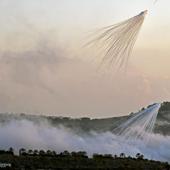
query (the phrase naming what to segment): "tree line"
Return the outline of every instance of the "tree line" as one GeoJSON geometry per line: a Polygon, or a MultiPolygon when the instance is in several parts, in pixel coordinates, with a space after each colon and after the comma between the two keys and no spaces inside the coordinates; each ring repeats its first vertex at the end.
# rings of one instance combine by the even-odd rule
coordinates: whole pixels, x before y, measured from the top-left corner
{"type": "Polygon", "coordinates": [[[40,169],[47,170],[51,169],[64,170],[120,170],[170,170],[170,165],[168,164],[170,163],[151,160],[146,159],[143,154],[137,153],[135,157],[130,157],[132,156],[125,155],[125,153],[121,153],[118,155],[104,154],[100,154],[96,153],[91,156],[88,156],[86,152],[84,151],[73,152],[65,151],[58,153],[52,150],[47,150],[27,149],[23,148],[19,149],[18,153],[17,155],[13,148],[9,148],[8,150],[0,150],[0,163],[10,163],[12,166],[12,168],[8,168],[8,170],[22,170],[20,169],[29,170],[36,170],[40,169]]]}
{"type": "MultiPolygon", "coordinates": [[[[87,152],[83,151],[73,152],[65,151],[58,153],[56,151],[50,150],[41,150],[33,149],[35,150],[22,148],[20,149],[19,150],[19,156],[39,156],[46,157],[44,156],[53,157],[74,157],[89,158],[87,154],[87,152]]],[[[104,154],[100,154],[94,153],[92,157],[94,159],[106,158],[110,159],[123,158],[133,158],[130,156],[126,156],[125,153],[120,153],[120,155],[104,154]]],[[[11,147],[7,150],[0,150],[0,155],[15,155],[14,149],[11,147]]],[[[140,153],[137,153],[135,159],[144,159],[144,155],[140,153]]]]}

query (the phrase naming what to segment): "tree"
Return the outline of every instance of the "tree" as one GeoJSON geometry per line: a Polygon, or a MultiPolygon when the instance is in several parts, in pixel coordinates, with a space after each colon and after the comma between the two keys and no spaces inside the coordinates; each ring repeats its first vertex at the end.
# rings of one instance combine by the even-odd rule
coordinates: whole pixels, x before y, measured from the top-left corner
{"type": "Polygon", "coordinates": [[[142,111],[144,111],[145,110],[144,106],[141,110],[142,111]]]}
{"type": "Polygon", "coordinates": [[[143,155],[139,153],[137,153],[136,156],[137,159],[144,159],[144,155],[143,155]]]}
{"type": "Polygon", "coordinates": [[[57,153],[54,151],[52,151],[52,154],[53,156],[57,156],[57,153]]]}
{"type": "Polygon", "coordinates": [[[65,151],[60,154],[63,156],[70,156],[70,153],[67,151],[65,151]]]}
{"type": "Polygon", "coordinates": [[[40,156],[44,156],[45,155],[45,151],[44,150],[40,150],[39,153],[40,156]]]}
{"type": "Polygon", "coordinates": [[[103,155],[95,153],[94,155],[93,153],[93,159],[102,159],[103,157],[103,155]]]}
{"type": "Polygon", "coordinates": [[[46,155],[48,156],[52,156],[53,155],[51,150],[47,150],[46,155]]]}
{"type": "Polygon", "coordinates": [[[38,150],[34,150],[33,153],[33,155],[36,155],[34,156],[39,155],[39,151],[38,150]]]}
{"type": "Polygon", "coordinates": [[[11,146],[8,151],[10,154],[14,155],[14,150],[11,146]]]}
{"type": "Polygon", "coordinates": [[[119,157],[115,154],[114,157],[116,159],[119,157]]]}
{"type": "Polygon", "coordinates": [[[74,157],[76,157],[77,153],[75,152],[71,152],[71,156],[74,157]]]}
{"type": "Polygon", "coordinates": [[[73,152],[71,153],[72,157],[83,158],[87,158],[87,153],[83,151],[78,151],[80,152],[73,152]]]}
{"type": "Polygon", "coordinates": [[[22,156],[22,155],[26,155],[26,149],[22,148],[19,150],[19,155],[22,156]]]}
{"type": "Polygon", "coordinates": [[[31,150],[28,150],[28,154],[31,155],[33,155],[33,150],[29,149],[31,150]]]}
{"type": "Polygon", "coordinates": [[[121,153],[120,156],[120,158],[125,158],[125,153],[121,153]]]}
{"type": "Polygon", "coordinates": [[[109,159],[112,159],[114,157],[110,154],[106,154],[102,157],[109,159]]]}
{"type": "Polygon", "coordinates": [[[78,157],[85,157],[83,158],[87,157],[87,153],[84,151],[81,151],[77,152],[78,157]]]}

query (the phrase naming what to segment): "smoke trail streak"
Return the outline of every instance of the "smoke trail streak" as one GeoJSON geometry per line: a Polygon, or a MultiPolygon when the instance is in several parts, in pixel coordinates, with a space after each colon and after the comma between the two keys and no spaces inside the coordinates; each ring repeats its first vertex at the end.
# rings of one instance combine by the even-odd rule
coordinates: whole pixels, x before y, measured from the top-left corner
{"type": "Polygon", "coordinates": [[[124,139],[123,140],[129,141],[131,142],[133,140],[145,140],[146,144],[150,139],[151,135],[153,132],[154,127],[158,113],[158,112],[160,108],[160,104],[156,104],[144,110],[139,112],[140,113],[135,114],[126,121],[112,131],[117,135],[120,136],[124,139]]]}
{"type": "Polygon", "coordinates": [[[101,65],[105,64],[109,66],[110,67],[114,65],[117,65],[119,69],[120,68],[124,66],[127,66],[128,61],[138,36],[140,30],[145,18],[145,16],[147,13],[147,11],[142,12],[136,16],[115,25],[108,26],[98,30],[95,34],[93,39],[86,44],[86,46],[94,47],[97,48],[98,54],[96,55],[101,56],[101,65]]]}
{"type": "Polygon", "coordinates": [[[154,3],[155,4],[156,4],[158,0],[155,0],[154,3]]]}

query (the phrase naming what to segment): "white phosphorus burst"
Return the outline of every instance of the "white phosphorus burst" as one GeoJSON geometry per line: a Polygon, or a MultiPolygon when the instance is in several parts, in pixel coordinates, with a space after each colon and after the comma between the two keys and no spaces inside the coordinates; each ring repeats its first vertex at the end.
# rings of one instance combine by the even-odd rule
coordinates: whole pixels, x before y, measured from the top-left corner
{"type": "Polygon", "coordinates": [[[139,112],[133,115],[126,121],[121,124],[116,128],[115,128],[113,132],[118,136],[122,137],[123,140],[128,141],[141,140],[145,140],[145,143],[149,142],[153,132],[154,127],[159,110],[161,105],[159,104],[154,104],[146,109],[139,112]]]}
{"type": "Polygon", "coordinates": [[[86,46],[91,47],[95,47],[97,50],[97,56],[102,58],[101,59],[101,64],[104,65],[111,66],[115,65],[119,67],[120,68],[124,66],[127,66],[128,61],[135,43],[137,39],[138,34],[144,21],[147,11],[144,11],[139,14],[138,15],[127,20],[114,25],[108,26],[98,30],[93,36],[92,40],[87,43],[86,46]]]}

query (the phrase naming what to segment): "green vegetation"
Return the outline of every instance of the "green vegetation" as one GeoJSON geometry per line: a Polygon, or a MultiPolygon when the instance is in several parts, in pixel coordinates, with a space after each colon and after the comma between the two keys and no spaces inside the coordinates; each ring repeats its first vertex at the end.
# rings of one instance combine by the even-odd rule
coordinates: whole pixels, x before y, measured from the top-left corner
{"type": "MultiPolygon", "coordinates": [[[[12,120],[26,120],[31,121],[37,124],[39,124],[43,122],[47,122],[53,126],[56,127],[63,126],[72,130],[76,133],[79,134],[83,134],[88,133],[92,131],[99,132],[99,133],[111,131],[120,124],[125,121],[131,116],[136,113],[132,113],[126,116],[116,117],[101,119],[96,119],[84,118],[74,119],[67,117],[46,116],[36,115],[18,114],[11,114],[4,113],[0,114],[0,123],[1,125],[7,123],[12,120]]],[[[170,130],[169,132],[170,126],[170,102],[163,102],[161,108],[160,108],[156,124],[155,125],[155,133],[159,133],[165,135],[170,135],[170,130]]],[[[153,105],[149,105],[148,107],[152,106],[153,105]]]]}
{"type": "Polygon", "coordinates": [[[15,155],[12,148],[11,147],[9,151],[0,151],[0,164],[4,163],[5,164],[11,164],[11,167],[1,168],[0,169],[19,170],[41,170],[39,169],[50,170],[54,169],[57,170],[170,170],[170,165],[167,163],[145,159],[144,156],[139,153],[136,156],[136,158],[128,157],[123,153],[121,153],[118,157],[117,155],[113,156],[108,154],[105,155],[95,154],[91,157],[87,156],[86,152],[71,152],[65,151],[61,153],[58,154],[54,151],[49,151],[51,150],[46,151],[42,150],[38,151],[39,150],[27,150],[23,148],[19,150],[19,155],[15,155]]]}
{"type": "Polygon", "coordinates": [[[161,107],[160,110],[160,112],[166,111],[164,112],[170,111],[170,102],[164,102],[161,107]]]}
{"type": "MultiPolygon", "coordinates": [[[[82,151],[78,152],[71,152],[65,151],[61,153],[57,153],[54,151],[46,150],[40,150],[32,149],[26,150],[25,148],[21,148],[18,155],[14,154],[13,148],[10,148],[8,151],[0,150],[0,169],[19,170],[41,170],[54,170],[52,169],[61,170],[123,170],[170,170],[170,166],[168,163],[164,163],[157,161],[149,160],[145,159],[144,155],[138,153],[135,158],[130,157],[122,153],[119,155],[114,155],[114,156],[107,154],[105,155],[95,154],[91,157],[88,157],[86,153],[82,151]],[[13,166],[11,167],[2,168],[1,164],[4,166],[10,164],[13,166]]],[[[121,123],[128,119],[131,115],[137,113],[132,113],[127,116],[117,117],[102,119],[96,119],[84,118],[74,119],[67,117],[43,116],[36,115],[18,114],[0,114],[0,124],[2,127],[5,123],[7,126],[9,122],[14,120],[18,121],[23,120],[27,120],[35,123],[36,124],[40,124],[44,122],[48,123],[52,126],[57,127],[63,126],[72,130],[78,134],[86,134],[92,131],[99,132],[106,132],[111,131],[121,123]]],[[[166,135],[170,135],[170,102],[164,102],[160,108],[154,131],[158,133],[166,135]]]]}

